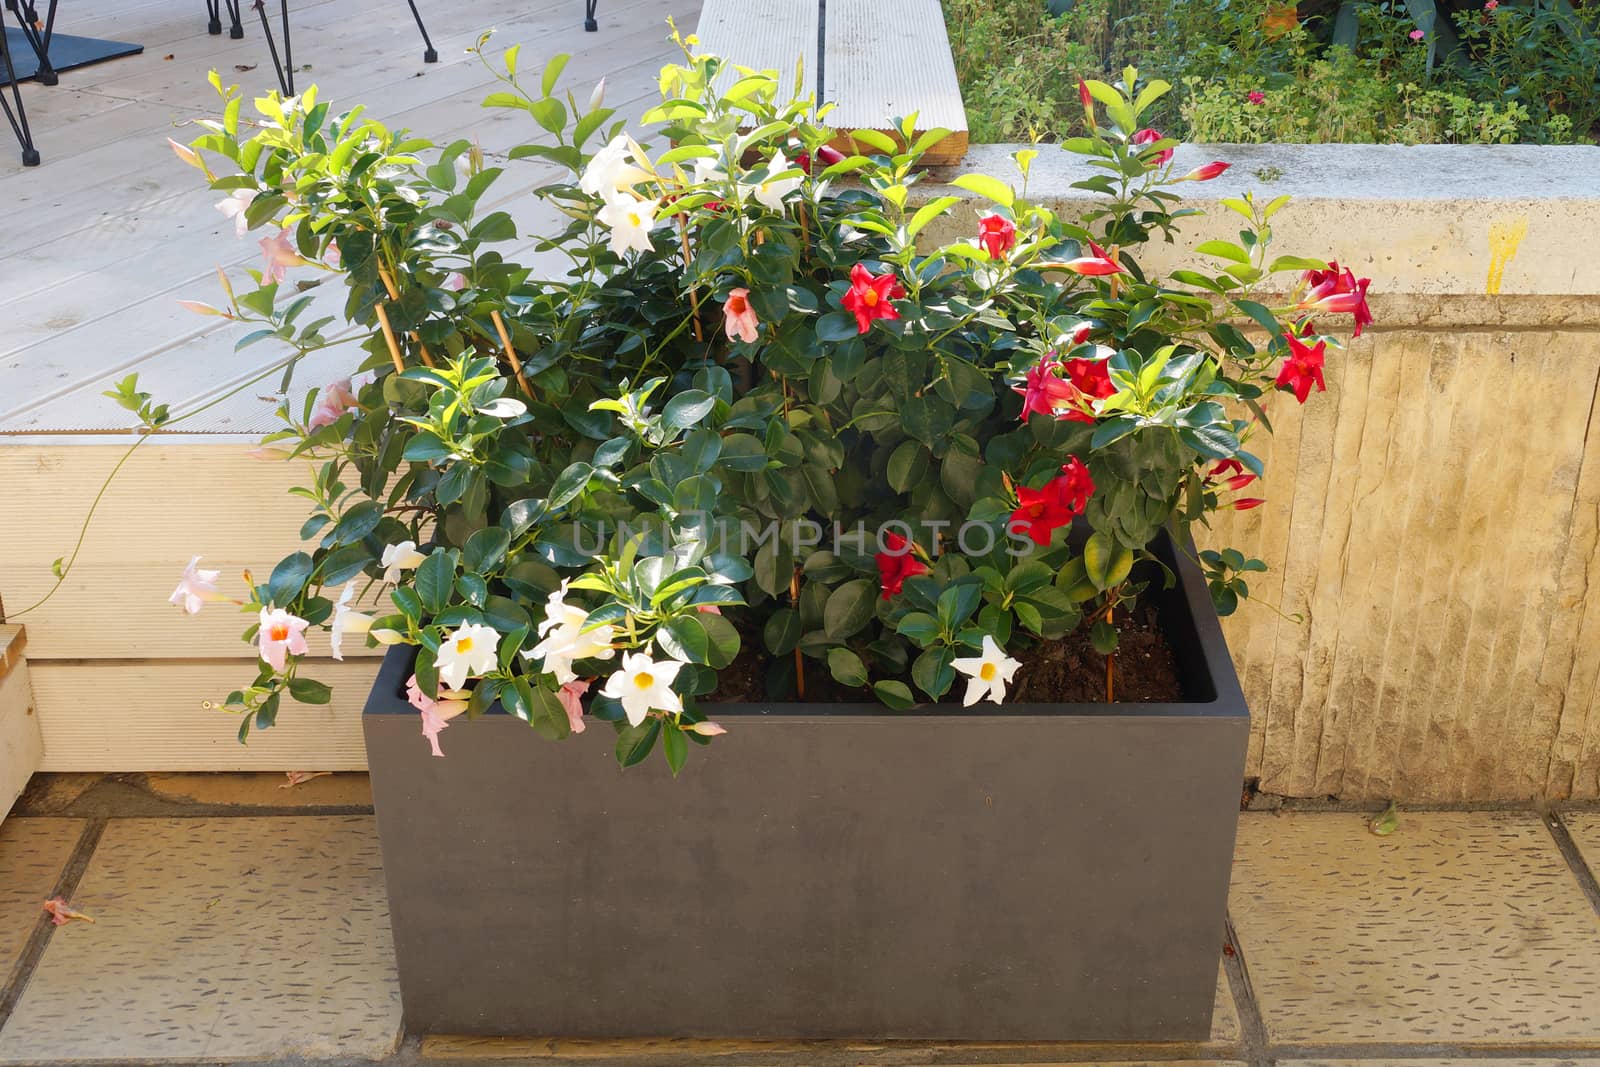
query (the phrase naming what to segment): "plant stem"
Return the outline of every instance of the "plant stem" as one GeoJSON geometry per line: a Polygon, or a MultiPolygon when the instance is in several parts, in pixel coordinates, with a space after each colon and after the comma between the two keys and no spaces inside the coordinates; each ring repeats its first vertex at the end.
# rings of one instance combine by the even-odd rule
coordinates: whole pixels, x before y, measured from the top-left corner
{"type": "MultiPolygon", "coordinates": [[[[1109,704],[1114,702],[1115,652],[1114,650],[1106,656],[1106,702],[1109,704]]],[[[1105,617],[1105,621],[1114,627],[1114,613],[1118,590],[1112,589],[1110,595],[1105,617]]]]}
{"type": "MultiPolygon", "coordinates": [[[[693,317],[693,332],[696,343],[704,343],[700,314],[700,307],[696,288],[691,285],[688,291],[693,317]]],[[[686,217],[681,213],[678,218],[685,273],[687,273],[691,257],[691,251],[686,217]]]]}
{"type": "MultiPolygon", "coordinates": [[[[801,649],[797,646],[793,652],[795,661],[797,698],[803,699],[805,695],[805,684],[803,656],[801,649]]],[[[800,597],[800,569],[797,565],[792,576],[790,588],[792,602],[798,612],[800,597]]]]}

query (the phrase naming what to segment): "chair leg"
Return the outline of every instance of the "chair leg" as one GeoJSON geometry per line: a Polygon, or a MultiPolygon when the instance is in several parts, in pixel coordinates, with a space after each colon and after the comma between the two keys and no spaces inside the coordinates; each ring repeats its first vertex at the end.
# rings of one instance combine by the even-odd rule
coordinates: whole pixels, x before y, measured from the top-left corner
{"type": "Polygon", "coordinates": [[[230,19],[229,35],[230,39],[242,39],[244,35],[244,29],[242,21],[241,0],[225,0],[226,5],[230,19]]]}
{"type": "Polygon", "coordinates": [[[410,9],[425,44],[424,63],[434,63],[438,61],[438,54],[432,43],[417,6],[415,0],[407,0],[410,9]]]}
{"type": "Polygon", "coordinates": [[[588,32],[595,32],[599,29],[596,17],[596,11],[598,0],[586,0],[586,14],[584,24],[584,30],[588,32]]]}
{"type": "Polygon", "coordinates": [[[59,84],[59,76],[49,60],[49,49],[52,38],[58,0],[50,0],[45,17],[41,21],[34,0],[6,0],[6,7],[12,11],[17,20],[20,30],[35,54],[38,62],[38,69],[34,79],[41,84],[51,86],[59,84]]]}
{"type": "Polygon", "coordinates": [[[0,66],[8,78],[12,101],[8,102],[4,95],[4,91],[0,89],[0,108],[17,139],[21,148],[21,159],[25,167],[39,166],[41,158],[33,142],[10,51],[3,29],[3,21],[0,21],[0,66]]]}
{"type": "Polygon", "coordinates": [[[214,36],[222,34],[222,26],[220,16],[220,0],[206,0],[208,18],[207,29],[208,34],[214,36]]]}

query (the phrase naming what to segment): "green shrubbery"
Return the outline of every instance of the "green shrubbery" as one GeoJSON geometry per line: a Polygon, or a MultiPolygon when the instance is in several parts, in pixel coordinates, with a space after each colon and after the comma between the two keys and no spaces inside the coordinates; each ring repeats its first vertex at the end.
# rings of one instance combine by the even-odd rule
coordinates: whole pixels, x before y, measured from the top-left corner
{"type": "Polygon", "coordinates": [[[1007,141],[1064,137],[1082,132],[1075,91],[1078,77],[1103,77],[1129,61],[1179,87],[1164,103],[1155,125],[1173,136],[1200,142],[1590,143],[1600,136],[1600,0],[1438,0],[1308,0],[1297,5],[1276,0],[943,0],[974,141],[1007,141]]]}

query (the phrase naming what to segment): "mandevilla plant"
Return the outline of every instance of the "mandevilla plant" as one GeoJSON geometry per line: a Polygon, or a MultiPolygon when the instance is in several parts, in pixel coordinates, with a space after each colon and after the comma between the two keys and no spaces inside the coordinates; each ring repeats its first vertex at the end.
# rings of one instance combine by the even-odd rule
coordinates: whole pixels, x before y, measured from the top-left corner
{"type": "MultiPolygon", "coordinates": [[[[706,717],[729,665],[760,661],[770,697],[804,696],[807,677],[905,709],[924,699],[1001,700],[1032,649],[1084,628],[1107,658],[1143,580],[1132,569],[1164,529],[1187,552],[1189,528],[1214,511],[1260,504],[1240,494],[1263,475],[1249,439],[1270,427],[1261,405],[1273,391],[1320,392],[1329,344],[1309,316],[1353,312],[1357,335],[1368,321],[1365,280],[1324,261],[1271,254],[1271,220],[1288,200],[1224,199],[1244,221],[1238,240],[1199,244],[1219,269],[1147,275],[1135,253],[1187,215],[1172,187],[1220,175],[1225,163],[1174,174],[1172,141],[1139,121],[1169,87],[1163,82],[1080,85],[1092,135],[1063,143],[1094,170],[1079,186],[1104,198],[1082,218],[1064,218],[1025,194],[1035,148],[1016,153],[1022,191],[991,175],[965,175],[954,184],[992,203],[979,217],[958,197],[913,198],[918,156],[945,131],[853,134],[861,154],[841,155],[811,100],[787,100],[772,72],[732,70],[677,36],[685,61],[662,70],[655,146],[634,140],[600,98],[557,94],[560,56],[530,86],[510,48],[485,106],[524,111],[544,133],[507,153],[562,221],[537,235],[535,267],[507,256],[520,229],[495,198],[510,176],[465,141],[437,149],[353,111],[336,115],[315,93],[258,99],[247,123],[237,90],[220,85],[224,115],[179,155],[203,171],[241,232],[263,230],[264,266],[212,313],[255,327],[240,345],[271,338],[303,355],[353,338],[366,356],[350,376],[279,409],[285,427],[262,442],[267,453],[315,460],[303,548],[247,590],[260,673],[224,702],[251,729],[272,726],[283,698],[325,703],[330,690],[307,675],[307,628],[330,629],[335,658],[352,635],[418,649],[408,693],[435,754],[448,721],[499,704],[553,740],[584,730],[588,718],[613,723],[624,766],[659,746],[676,774],[689,749],[725,731],[706,717]],[[306,314],[316,294],[289,281],[304,270],[343,276],[345,329],[306,314]],[[968,236],[938,248],[920,240],[939,219],[968,236]]],[[[1199,554],[1219,612],[1232,612],[1261,563],[1232,550],[1199,554]]],[[[173,599],[189,612],[222,594],[196,558],[173,599]]],[[[170,418],[129,380],[116,397],[152,425],[170,418]]]]}

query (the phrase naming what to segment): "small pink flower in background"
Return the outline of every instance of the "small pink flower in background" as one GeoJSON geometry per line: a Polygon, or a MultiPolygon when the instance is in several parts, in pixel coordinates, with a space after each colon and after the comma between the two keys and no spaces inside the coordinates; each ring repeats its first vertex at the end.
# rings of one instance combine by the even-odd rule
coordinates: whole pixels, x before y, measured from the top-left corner
{"type": "Polygon", "coordinates": [[[177,157],[185,163],[209,174],[204,162],[197,152],[187,146],[181,144],[169,137],[167,141],[177,157]]]}
{"type": "Polygon", "coordinates": [[[330,240],[324,252],[323,260],[326,266],[335,269],[341,268],[342,262],[342,253],[336,240],[330,240]]]}
{"type": "Polygon", "coordinates": [[[276,671],[284,671],[286,662],[286,654],[303,655],[309,651],[304,632],[309,623],[281,608],[263,608],[260,615],[258,635],[260,657],[276,671]]]}
{"type": "Polygon", "coordinates": [[[728,732],[725,727],[710,721],[702,721],[688,726],[689,730],[699,735],[708,737],[724,735],[728,732]]]}
{"type": "Polygon", "coordinates": [[[720,616],[722,613],[720,607],[715,604],[705,604],[697,606],[697,610],[701,613],[711,614],[720,616]]]}
{"type": "Polygon", "coordinates": [[[308,429],[315,430],[334,423],[347,411],[359,408],[359,401],[354,391],[351,379],[345,378],[329,384],[320,394],[308,422],[308,429]]]}
{"type": "Polygon", "coordinates": [[[1264,103],[1266,99],[1264,92],[1257,90],[1253,90],[1248,93],[1247,98],[1249,104],[1254,105],[1260,105],[1264,103]]]}
{"type": "Polygon", "coordinates": [[[590,680],[575,680],[563,684],[557,695],[567,715],[572,733],[577,734],[584,732],[586,728],[583,718],[581,698],[591,685],[590,680]]]}
{"type": "Polygon", "coordinates": [[[1486,0],[1484,6],[1484,10],[1489,11],[1494,11],[1499,5],[1499,0],[1486,0]]]}
{"type": "Polygon", "coordinates": [[[293,454],[289,450],[267,446],[263,446],[248,450],[243,454],[248,458],[265,461],[272,461],[289,459],[293,454]]]}
{"type": "Polygon", "coordinates": [[[279,789],[289,789],[313,779],[324,776],[331,776],[333,772],[329,771],[287,771],[286,775],[287,781],[279,785],[279,789]]]}
{"type": "Polygon", "coordinates": [[[455,291],[460,291],[466,288],[467,280],[464,274],[460,272],[453,272],[447,276],[443,284],[443,288],[455,291]]]}
{"type": "MultiPolygon", "coordinates": [[[[1153,128],[1145,128],[1136,132],[1130,140],[1132,144],[1141,146],[1151,144],[1163,139],[1163,135],[1157,130],[1153,128]]],[[[1156,166],[1164,166],[1172,159],[1175,149],[1169,148],[1157,154],[1151,165],[1156,166]]]]}
{"type": "Polygon", "coordinates": [[[58,896],[51,898],[44,903],[43,910],[51,916],[52,923],[57,926],[64,925],[71,920],[75,919],[94,924],[95,920],[91,917],[68,906],[64,899],[58,896]]]}
{"type": "Polygon", "coordinates": [[[185,569],[177,587],[168,602],[180,606],[187,614],[194,615],[201,611],[203,603],[228,599],[217,592],[216,583],[220,576],[220,570],[202,570],[197,566],[202,557],[197,554],[185,569]]]}
{"type": "Polygon", "coordinates": [[[755,312],[749,302],[749,290],[745,288],[733,288],[729,293],[724,305],[726,337],[730,340],[741,340],[747,343],[754,343],[759,338],[759,321],[755,312]]]}
{"type": "Polygon", "coordinates": [[[258,194],[258,190],[248,189],[238,189],[214,206],[225,218],[234,222],[237,237],[242,238],[249,228],[246,216],[249,206],[258,194]]]}
{"type": "Polygon", "coordinates": [[[1231,164],[1219,161],[1215,161],[1197,168],[1181,178],[1177,181],[1205,181],[1213,179],[1219,176],[1229,168],[1231,164]]]}
{"type": "Polygon", "coordinates": [[[231,312],[222,310],[200,301],[186,300],[178,300],[178,305],[188,311],[202,315],[229,318],[233,317],[231,312]]]}
{"type": "Polygon", "coordinates": [[[1424,39],[1425,35],[1424,31],[1420,29],[1414,29],[1409,35],[1410,39],[1414,41],[1420,41],[1424,39]]]}
{"type": "Polygon", "coordinates": [[[284,228],[276,236],[260,238],[259,243],[264,255],[263,277],[266,282],[283,282],[287,267],[304,265],[306,261],[299,255],[290,239],[290,232],[284,228]]]}

